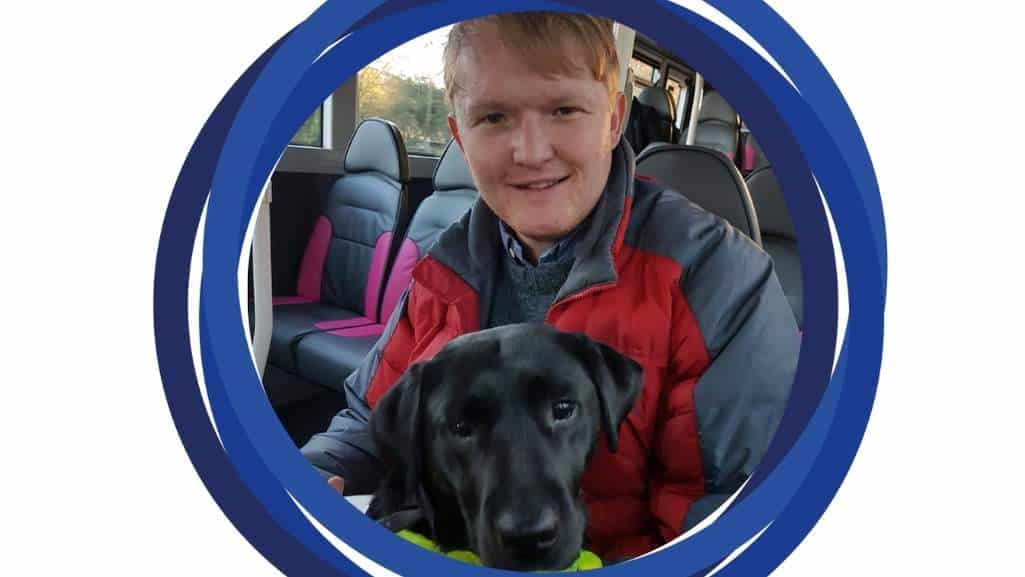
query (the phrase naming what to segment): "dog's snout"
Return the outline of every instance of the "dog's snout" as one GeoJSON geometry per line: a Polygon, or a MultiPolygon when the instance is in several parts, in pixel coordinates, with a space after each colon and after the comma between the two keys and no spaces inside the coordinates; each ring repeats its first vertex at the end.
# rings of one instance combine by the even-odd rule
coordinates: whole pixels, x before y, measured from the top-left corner
{"type": "Polygon", "coordinates": [[[542,552],[553,547],[558,540],[558,517],[552,509],[546,508],[539,515],[528,517],[512,512],[506,512],[498,516],[495,523],[495,530],[503,547],[523,552],[542,552]]]}

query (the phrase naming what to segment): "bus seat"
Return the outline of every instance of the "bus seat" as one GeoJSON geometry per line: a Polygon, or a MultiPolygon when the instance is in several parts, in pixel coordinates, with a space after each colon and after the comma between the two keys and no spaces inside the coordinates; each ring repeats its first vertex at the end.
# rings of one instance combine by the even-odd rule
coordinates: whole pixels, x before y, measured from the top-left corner
{"type": "Polygon", "coordinates": [[[670,96],[666,90],[658,86],[652,86],[646,88],[635,96],[631,105],[625,135],[632,148],[636,151],[641,151],[653,143],[667,142],[673,142],[674,138],[673,111],[670,96]]]}
{"type": "Polygon", "coordinates": [[[735,165],[721,153],[707,148],[674,144],[653,144],[637,157],[637,173],[654,179],[661,184],[681,193],[692,202],[724,219],[760,246],[761,242],[758,220],[746,185],[735,165]]]}
{"type": "Polygon", "coordinates": [[[409,177],[408,158],[401,134],[395,124],[381,119],[367,119],[359,124],[350,141],[344,159],[344,173],[327,192],[323,213],[318,220],[305,250],[298,274],[296,295],[274,297],[274,317],[269,362],[285,371],[294,372],[293,346],[302,335],[317,329],[317,323],[332,322],[334,327],[368,325],[379,321],[378,304],[386,272],[385,268],[397,223],[397,214],[406,194],[409,177]]]}
{"type": "Polygon", "coordinates": [[[747,174],[764,167],[769,166],[769,162],[765,156],[763,151],[753,134],[748,133],[743,145],[743,156],[741,164],[743,172],[747,174]]]}
{"type": "Polygon", "coordinates": [[[317,325],[327,330],[303,336],[296,347],[296,364],[299,374],[309,380],[340,390],[345,379],[359,364],[383,332],[388,321],[403,292],[409,285],[413,268],[427,252],[443,231],[465,214],[477,199],[478,194],[461,150],[454,140],[450,140],[437,165],[433,177],[433,193],[423,200],[413,216],[391,269],[385,290],[379,321],[373,324],[334,328],[322,323],[317,325]]]}
{"type": "Polygon", "coordinates": [[[764,249],[773,259],[777,276],[788,299],[799,327],[803,327],[803,292],[800,263],[795,230],[777,180],[771,167],[764,163],[747,176],[747,183],[753,203],[757,211],[764,249]]]}
{"type": "MultiPolygon", "coordinates": [[[[701,107],[695,129],[695,137],[693,145],[712,149],[724,154],[731,162],[735,160],[739,139],[739,121],[737,113],[729,103],[716,91],[706,91],[702,98],[701,107]]],[[[686,142],[683,136],[680,142],[686,142]]]]}

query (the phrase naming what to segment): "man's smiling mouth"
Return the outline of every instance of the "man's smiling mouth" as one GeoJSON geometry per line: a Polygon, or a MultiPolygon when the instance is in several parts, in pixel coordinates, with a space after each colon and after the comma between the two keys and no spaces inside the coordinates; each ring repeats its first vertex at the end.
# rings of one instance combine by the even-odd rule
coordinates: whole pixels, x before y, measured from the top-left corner
{"type": "Polygon", "coordinates": [[[538,180],[521,183],[512,183],[511,185],[516,188],[524,190],[530,190],[534,191],[539,190],[544,190],[558,185],[567,180],[570,176],[568,175],[560,178],[543,180],[538,180]]]}

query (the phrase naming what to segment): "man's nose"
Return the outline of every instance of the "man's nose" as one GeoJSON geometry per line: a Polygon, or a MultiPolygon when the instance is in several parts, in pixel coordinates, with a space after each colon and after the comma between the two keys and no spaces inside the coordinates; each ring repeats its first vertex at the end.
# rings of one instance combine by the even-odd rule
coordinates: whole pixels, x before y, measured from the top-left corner
{"type": "Polygon", "coordinates": [[[513,159],[515,163],[530,166],[536,166],[544,163],[554,156],[553,144],[548,126],[544,119],[537,116],[529,115],[522,119],[514,135],[513,150],[513,159]]]}

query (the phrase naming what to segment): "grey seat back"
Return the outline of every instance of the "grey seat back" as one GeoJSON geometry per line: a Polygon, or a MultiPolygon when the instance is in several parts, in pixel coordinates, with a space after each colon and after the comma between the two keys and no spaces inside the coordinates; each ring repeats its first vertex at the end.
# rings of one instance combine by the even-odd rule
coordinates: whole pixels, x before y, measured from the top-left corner
{"type": "Polygon", "coordinates": [[[747,183],[758,217],[764,248],[774,259],[777,276],[790,303],[799,326],[803,327],[803,289],[796,233],[777,179],[772,168],[766,164],[748,174],[747,183]]]}
{"type": "Polygon", "coordinates": [[[324,215],[330,226],[331,231],[322,280],[322,301],[375,318],[389,252],[394,235],[400,208],[405,202],[409,177],[408,157],[401,134],[395,125],[385,120],[372,118],[361,121],[350,141],[344,160],[345,174],[336,181],[326,195],[324,215]]]}
{"type": "Polygon", "coordinates": [[[672,100],[668,92],[660,86],[650,86],[641,91],[637,96],[637,101],[648,108],[652,113],[647,121],[651,124],[651,132],[655,138],[648,144],[658,142],[674,142],[677,136],[673,122],[674,118],[674,113],[672,100]]]}
{"type": "Polygon", "coordinates": [[[694,203],[724,219],[758,244],[762,245],[758,221],[747,187],[738,170],[731,161],[719,152],[706,148],[676,144],[657,144],[649,147],[637,157],[636,173],[654,178],[661,184],[681,193],[694,203]]]}
{"type": "Polygon", "coordinates": [[[744,156],[742,164],[744,171],[748,174],[761,168],[766,167],[770,164],[757,140],[752,133],[748,133],[744,143],[744,156]]]}
{"type": "Polygon", "coordinates": [[[403,291],[409,285],[413,268],[431,247],[443,231],[455,222],[470,209],[478,196],[470,171],[460,148],[454,140],[450,140],[436,166],[433,178],[433,193],[423,200],[412,217],[405,236],[396,254],[383,295],[381,310],[382,323],[388,318],[396,305],[403,291]]]}
{"type": "Polygon", "coordinates": [[[739,139],[739,118],[734,108],[716,91],[705,92],[702,98],[701,107],[695,129],[694,145],[713,149],[723,154],[731,161],[735,160],[739,139]]]}
{"type": "Polygon", "coordinates": [[[652,144],[673,142],[675,138],[672,107],[669,95],[663,88],[656,86],[650,86],[636,94],[630,107],[625,136],[633,149],[638,152],[652,144]]]}

